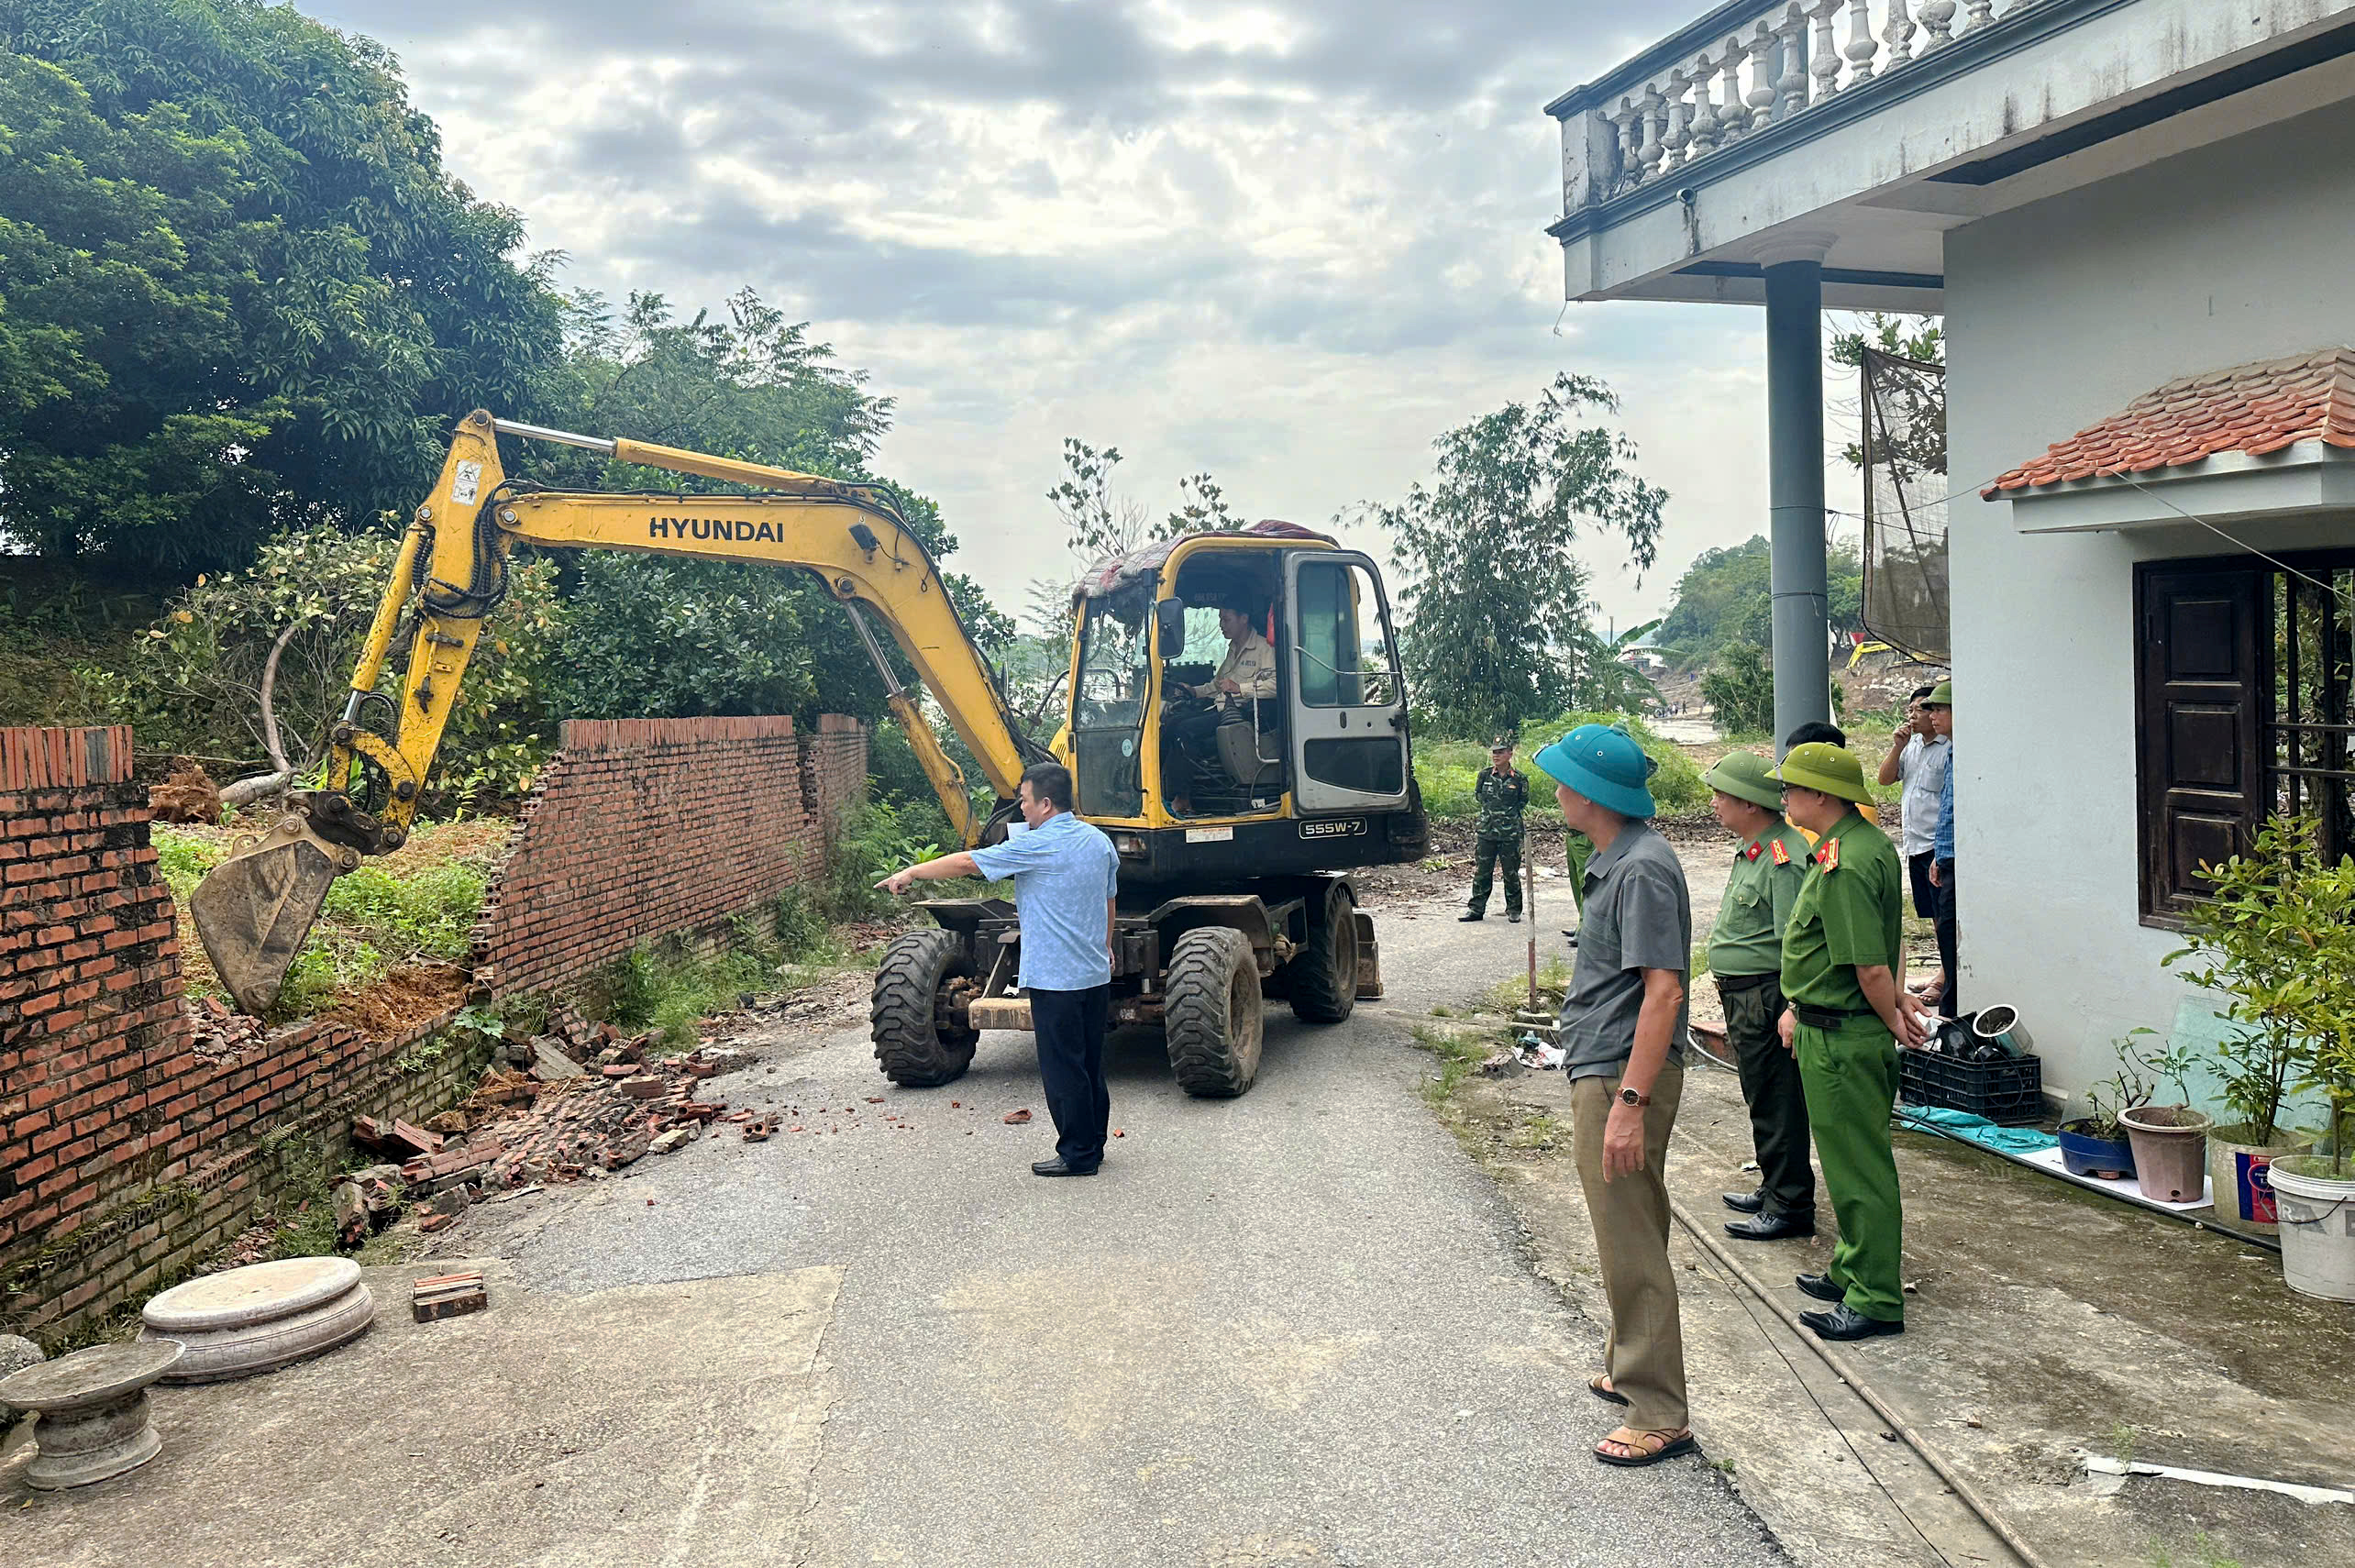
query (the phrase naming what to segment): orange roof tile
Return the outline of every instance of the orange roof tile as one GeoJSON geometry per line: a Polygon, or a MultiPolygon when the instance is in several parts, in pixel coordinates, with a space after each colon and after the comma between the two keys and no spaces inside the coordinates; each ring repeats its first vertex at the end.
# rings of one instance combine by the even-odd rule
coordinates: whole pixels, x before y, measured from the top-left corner
{"type": "Polygon", "coordinates": [[[2133,400],[2123,411],[2050,447],[1981,490],[1983,499],[2090,478],[2108,479],[2192,464],[2226,451],[2261,457],[2306,439],[2320,439],[2337,448],[2355,448],[2355,348],[2334,347],[2291,358],[2261,361],[2181,378],[2133,400]]]}

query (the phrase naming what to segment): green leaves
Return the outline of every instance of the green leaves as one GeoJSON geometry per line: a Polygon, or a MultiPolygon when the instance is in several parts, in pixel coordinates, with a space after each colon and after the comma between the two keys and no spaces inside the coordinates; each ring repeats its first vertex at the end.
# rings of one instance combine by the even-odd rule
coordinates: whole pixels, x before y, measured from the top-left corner
{"type": "Polygon", "coordinates": [[[1572,551],[1585,528],[1620,534],[1639,569],[1653,563],[1666,493],[1634,474],[1635,447],[1624,435],[1577,421],[1585,414],[1617,413],[1618,402],[1601,381],[1564,373],[1532,404],[1513,403],[1440,436],[1434,483],[1414,485],[1401,502],[1365,509],[1393,537],[1407,610],[1402,648],[1416,701],[1446,734],[1477,735],[1573,706],[1583,638],[1591,638],[1586,571],[1572,551]]]}
{"type": "Polygon", "coordinates": [[[2347,982],[2355,972],[2355,857],[2327,865],[2317,851],[2318,823],[2310,816],[2275,816],[2261,828],[2248,852],[2201,868],[2212,896],[2185,914],[2190,946],[2166,955],[2165,966],[2185,961],[2185,978],[2230,998],[2229,1016],[2250,1026],[2247,1035],[2226,1047],[2226,1099],[2235,1111],[2270,1130],[2285,1088],[2319,1093],[2329,1107],[2338,1171],[2348,1170],[2355,1152],[2355,994],[2347,982]]]}

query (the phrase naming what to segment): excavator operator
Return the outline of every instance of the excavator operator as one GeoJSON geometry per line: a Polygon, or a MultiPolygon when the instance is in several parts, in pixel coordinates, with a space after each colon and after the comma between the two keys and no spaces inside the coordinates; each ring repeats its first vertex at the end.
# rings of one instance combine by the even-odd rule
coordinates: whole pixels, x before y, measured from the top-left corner
{"type": "Polygon", "coordinates": [[[1219,625],[1230,646],[1212,680],[1197,686],[1175,685],[1165,687],[1165,696],[1185,699],[1166,708],[1162,723],[1163,778],[1172,796],[1172,809],[1181,813],[1189,811],[1189,783],[1202,771],[1217,771],[1215,736],[1219,726],[1240,710],[1248,723],[1253,699],[1270,700],[1278,695],[1275,651],[1255,625],[1250,610],[1231,602],[1219,606],[1219,625]]]}

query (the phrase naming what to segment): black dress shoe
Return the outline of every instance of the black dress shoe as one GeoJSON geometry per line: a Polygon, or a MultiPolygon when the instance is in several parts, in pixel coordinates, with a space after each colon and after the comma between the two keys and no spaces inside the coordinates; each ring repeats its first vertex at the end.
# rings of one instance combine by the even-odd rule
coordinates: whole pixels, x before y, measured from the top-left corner
{"type": "Polygon", "coordinates": [[[1458,917],[1460,922],[1478,922],[1484,920],[1484,913],[1480,911],[1469,911],[1458,917]]]}
{"type": "Polygon", "coordinates": [[[1885,1335],[1901,1334],[1905,1327],[1904,1322],[1878,1320],[1858,1313],[1843,1303],[1824,1311],[1811,1311],[1799,1314],[1800,1320],[1821,1339],[1828,1341],[1852,1341],[1885,1335]]]}
{"type": "Polygon", "coordinates": [[[1747,1241],[1768,1241],[1815,1236],[1816,1229],[1812,1217],[1760,1214],[1741,1220],[1727,1222],[1722,1229],[1731,1238],[1747,1241]]]}
{"type": "Polygon", "coordinates": [[[1065,1176],[1086,1176],[1097,1174],[1098,1166],[1076,1167],[1068,1165],[1060,1155],[1047,1160],[1034,1163],[1031,1168],[1035,1176],[1051,1177],[1065,1176]]]}
{"type": "Polygon", "coordinates": [[[1522,918],[1521,913],[1516,910],[1508,913],[1508,921],[1511,923],[1520,923],[1522,918]]]}
{"type": "Polygon", "coordinates": [[[1845,1296],[1844,1288],[1832,1282],[1827,1274],[1803,1274],[1797,1276],[1795,1282],[1798,1289],[1814,1298],[1838,1304],[1844,1303],[1845,1296]]]}
{"type": "Polygon", "coordinates": [[[1721,1195],[1721,1200],[1728,1209],[1741,1214],[1757,1214],[1763,1211],[1764,1201],[1764,1190],[1762,1188],[1741,1194],[1730,1193],[1721,1195]]]}

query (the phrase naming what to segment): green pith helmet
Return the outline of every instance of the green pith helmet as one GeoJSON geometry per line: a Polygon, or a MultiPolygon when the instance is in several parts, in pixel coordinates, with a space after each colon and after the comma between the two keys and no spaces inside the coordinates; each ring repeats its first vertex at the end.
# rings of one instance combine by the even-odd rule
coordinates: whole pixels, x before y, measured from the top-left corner
{"type": "Polygon", "coordinates": [[[1935,706],[1952,707],[1952,683],[1950,678],[1939,682],[1922,701],[1925,706],[1935,706]]]}
{"type": "Polygon", "coordinates": [[[1489,748],[1492,755],[1499,752],[1509,753],[1516,749],[1517,741],[1514,736],[1508,734],[1499,734],[1493,740],[1489,748]]]}
{"type": "Polygon", "coordinates": [[[1823,742],[1813,742],[1793,747],[1786,756],[1780,767],[1767,776],[1777,782],[1817,790],[1858,804],[1870,799],[1860,761],[1846,749],[1823,742]]]}
{"type": "Polygon", "coordinates": [[[1773,777],[1772,764],[1763,756],[1749,751],[1738,750],[1728,753],[1704,775],[1704,781],[1713,789],[1770,811],[1780,811],[1779,789],[1773,777]]]}

